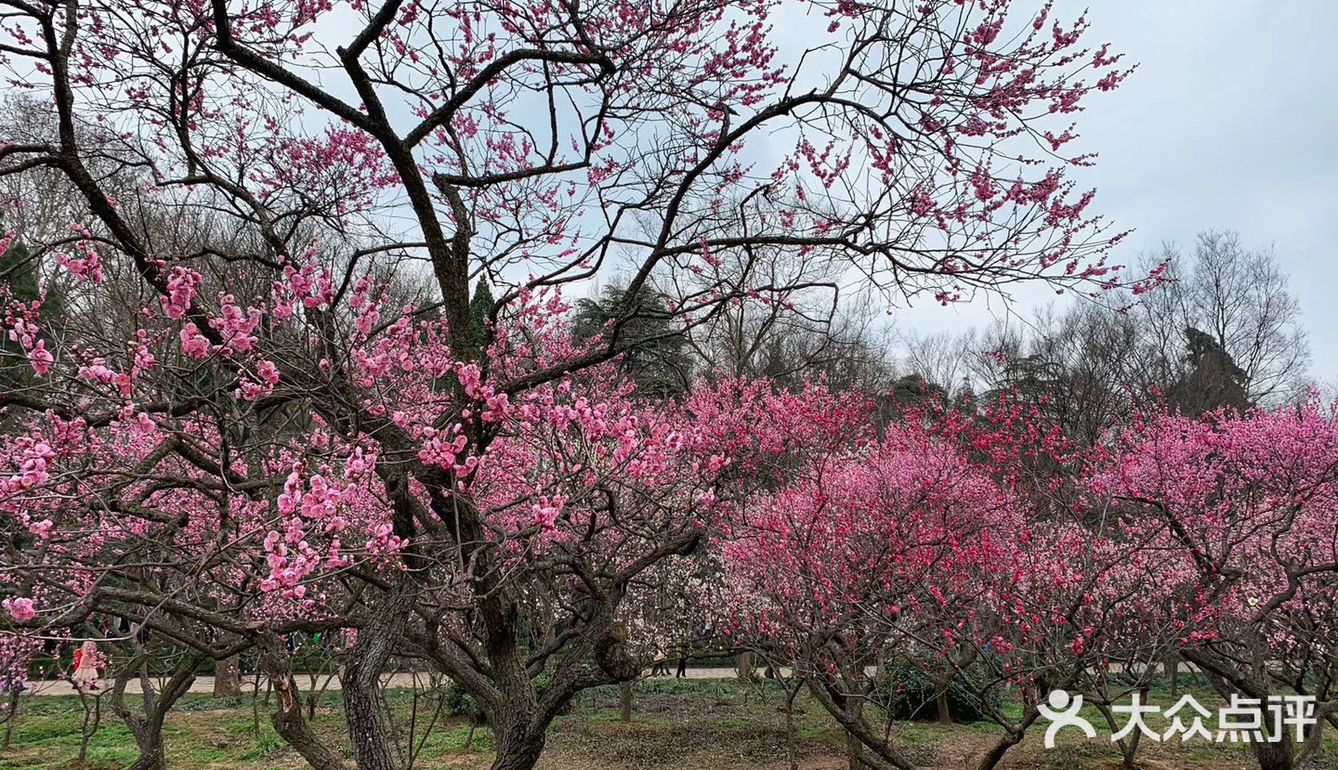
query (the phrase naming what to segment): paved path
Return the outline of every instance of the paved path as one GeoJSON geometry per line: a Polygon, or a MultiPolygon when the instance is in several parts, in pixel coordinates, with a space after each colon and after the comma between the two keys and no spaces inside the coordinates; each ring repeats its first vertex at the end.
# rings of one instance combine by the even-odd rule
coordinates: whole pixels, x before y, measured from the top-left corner
{"type": "MultiPolygon", "coordinates": [[[[32,694],[48,696],[71,695],[75,692],[70,682],[57,680],[27,681],[32,694]]],[[[689,666],[686,673],[688,679],[732,679],[736,677],[735,668],[706,668],[689,666]]],[[[411,674],[400,673],[382,677],[387,687],[406,688],[412,686],[413,678],[411,674]]],[[[214,686],[214,676],[201,676],[196,678],[189,692],[212,694],[214,686]]],[[[305,690],[311,688],[311,678],[299,673],[295,678],[299,687],[305,690]]],[[[126,693],[140,693],[140,685],[137,679],[128,682],[126,693]]],[[[329,684],[328,690],[341,690],[340,682],[337,676],[329,684]]],[[[243,685],[243,693],[251,693],[252,679],[247,677],[243,685]]],[[[320,677],[317,681],[317,689],[324,683],[326,678],[320,677]]],[[[672,672],[669,677],[654,677],[658,680],[668,680],[673,678],[672,672]]],[[[260,688],[266,687],[263,677],[260,681],[260,688]]],[[[111,683],[104,681],[101,685],[108,688],[111,683]]],[[[648,677],[649,671],[642,674],[648,677]]],[[[761,675],[760,668],[757,673],[761,675]]]]}
{"type": "MultiPolygon", "coordinates": [[[[685,678],[699,680],[715,680],[734,679],[737,673],[733,667],[699,667],[689,666],[685,678]]],[[[26,683],[35,695],[71,695],[75,692],[69,681],[41,680],[26,683]]],[[[386,687],[407,688],[413,686],[413,676],[405,672],[381,677],[386,687]]],[[[189,692],[213,694],[214,676],[201,676],[196,678],[189,692]]],[[[311,678],[303,673],[295,677],[300,688],[305,691],[312,687],[311,678]]],[[[126,689],[127,693],[137,693],[141,690],[138,679],[129,682],[126,689]]],[[[336,676],[325,689],[338,690],[342,687],[336,676]]],[[[1198,670],[1189,664],[1181,663],[1179,667],[1181,672],[1192,672],[1198,670]]],[[[253,679],[247,678],[243,685],[243,693],[250,693],[253,679]]],[[[316,689],[326,684],[323,676],[316,681],[316,689]]],[[[672,673],[668,676],[653,677],[656,680],[670,680],[674,678],[672,673]]],[[[676,670],[676,660],[670,663],[670,672],[676,670]]],[[[760,678],[763,673],[763,669],[757,668],[754,673],[760,678]]],[[[650,678],[648,670],[643,672],[643,678],[650,678]]],[[[260,687],[265,688],[265,680],[261,677],[260,687]]],[[[782,669],[783,674],[788,673],[788,669],[782,669]]],[[[105,681],[103,687],[110,686],[105,681]]],[[[420,674],[420,683],[423,678],[420,674]]]]}

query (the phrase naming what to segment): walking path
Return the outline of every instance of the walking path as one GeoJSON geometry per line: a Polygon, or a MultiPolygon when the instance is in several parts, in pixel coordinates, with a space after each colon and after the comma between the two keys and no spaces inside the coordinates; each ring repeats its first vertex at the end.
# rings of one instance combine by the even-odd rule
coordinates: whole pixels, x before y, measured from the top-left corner
{"type": "MultiPolygon", "coordinates": [[[[48,696],[72,695],[76,693],[71,683],[63,680],[39,680],[26,682],[33,695],[48,696]]],[[[701,668],[688,666],[685,678],[697,680],[732,679],[736,677],[735,668],[701,668]]],[[[407,688],[413,686],[413,676],[405,672],[381,677],[387,688],[407,688]]],[[[211,694],[214,689],[214,676],[199,676],[194,681],[188,692],[211,694]]],[[[295,678],[300,688],[305,690],[311,687],[311,677],[298,673],[295,678]]],[[[127,683],[126,693],[140,693],[140,682],[136,679],[127,683]]],[[[243,693],[250,693],[253,680],[250,676],[244,678],[243,693]]],[[[333,690],[342,689],[337,675],[326,689],[333,690]]],[[[317,678],[316,689],[325,683],[325,676],[317,678]]],[[[670,676],[653,677],[657,680],[673,679],[672,668],[670,676]]],[[[110,687],[110,682],[102,681],[102,687],[110,687]]],[[[260,678],[260,688],[264,688],[265,680],[260,678]]],[[[643,673],[643,677],[649,678],[648,671],[643,673]]],[[[762,673],[760,669],[756,673],[760,677],[762,673]]]]}
{"type": "MultiPolygon", "coordinates": [[[[71,682],[65,680],[40,680],[26,682],[33,695],[75,695],[71,682]]],[[[696,680],[719,680],[734,679],[737,675],[734,667],[698,667],[688,666],[685,678],[696,680]]],[[[390,688],[408,688],[413,686],[414,676],[405,672],[382,676],[384,686],[390,688]]],[[[200,676],[195,679],[189,692],[212,694],[214,687],[214,676],[200,676]]],[[[294,677],[302,690],[312,689],[311,678],[304,674],[298,674],[294,677]]],[[[669,676],[649,677],[649,670],[642,672],[643,679],[670,680],[674,678],[673,672],[676,668],[676,663],[671,662],[669,676]]],[[[140,693],[140,684],[137,678],[127,684],[126,693],[140,693]]],[[[254,675],[244,678],[243,692],[250,693],[254,675]]],[[[325,689],[340,690],[342,685],[336,676],[325,689]]],[[[1181,663],[1178,669],[1182,672],[1192,672],[1198,670],[1189,664],[1181,663]]],[[[316,681],[315,688],[319,689],[326,682],[323,674],[316,681]]],[[[763,668],[754,669],[755,676],[762,678],[763,668]]],[[[262,676],[258,685],[263,688],[266,680],[262,676]]],[[[425,681],[423,675],[419,675],[419,682],[425,681]]],[[[782,674],[788,674],[788,669],[781,669],[782,674]]],[[[104,687],[110,686],[109,682],[102,682],[104,687]]]]}

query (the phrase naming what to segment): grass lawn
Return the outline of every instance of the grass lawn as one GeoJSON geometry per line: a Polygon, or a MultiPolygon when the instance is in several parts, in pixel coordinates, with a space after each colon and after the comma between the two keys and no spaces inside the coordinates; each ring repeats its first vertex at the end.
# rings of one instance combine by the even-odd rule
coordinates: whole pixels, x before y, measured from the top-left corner
{"type": "MultiPolygon", "coordinates": [[[[774,681],[745,685],[730,681],[656,680],[637,683],[633,722],[619,721],[616,687],[584,692],[573,714],[558,719],[539,767],[545,770],[764,770],[788,768],[782,692],[774,681]]],[[[266,770],[307,766],[268,726],[268,707],[260,703],[260,730],[256,729],[251,696],[221,700],[188,694],[169,717],[165,736],[170,768],[177,770],[266,770]]],[[[18,770],[76,768],[83,710],[74,696],[28,698],[21,706],[10,747],[0,752],[0,768],[18,770]]],[[[1112,769],[1120,766],[1120,756],[1098,711],[1088,706],[1083,713],[1099,731],[1098,739],[1086,740],[1075,730],[1062,730],[1056,750],[1042,748],[1043,721],[1004,759],[1003,768],[1050,770],[1112,769]]],[[[894,725],[893,734],[904,752],[924,767],[961,768],[972,754],[993,742],[999,728],[986,724],[944,726],[920,722],[894,725]]],[[[468,725],[462,718],[441,720],[422,743],[414,768],[487,768],[491,757],[491,737],[486,728],[477,729],[467,750],[468,725]]],[[[1138,756],[1146,769],[1245,770],[1255,766],[1246,747],[1193,741],[1162,744],[1144,740],[1138,756]]],[[[795,703],[796,749],[804,770],[833,770],[842,767],[843,734],[819,706],[801,696],[795,703]]],[[[90,741],[85,768],[120,770],[137,756],[134,741],[122,723],[104,707],[101,728],[90,741]]],[[[339,693],[327,693],[314,723],[317,731],[343,744],[339,693]]],[[[410,692],[396,689],[388,695],[406,727],[410,716],[410,692]]],[[[1222,701],[1191,679],[1190,692],[1209,710],[1216,710],[1222,701]]],[[[1326,744],[1319,767],[1338,768],[1338,744],[1326,744]]],[[[1167,708],[1175,701],[1164,689],[1154,689],[1148,702],[1167,708]]],[[[1160,718],[1147,719],[1154,729],[1165,725],[1160,718]]],[[[1204,720],[1211,730],[1216,720],[1204,720]]]]}

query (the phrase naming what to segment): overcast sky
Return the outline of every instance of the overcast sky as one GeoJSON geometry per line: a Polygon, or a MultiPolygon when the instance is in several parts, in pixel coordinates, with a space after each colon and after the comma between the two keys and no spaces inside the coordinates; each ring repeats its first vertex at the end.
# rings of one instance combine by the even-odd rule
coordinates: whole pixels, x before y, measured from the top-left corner
{"type": "MultiPolygon", "coordinates": [[[[1338,334],[1330,333],[1338,317],[1338,145],[1338,0],[1056,0],[1051,18],[1067,23],[1088,8],[1093,27],[1085,41],[1094,48],[1106,41],[1140,67],[1116,92],[1093,95],[1078,122],[1084,141],[1074,149],[1099,153],[1098,165],[1076,176],[1099,191],[1094,207],[1111,218],[1114,230],[1135,230],[1113,255],[1114,262],[1130,263],[1168,239],[1189,246],[1197,232],[1215,227],[1238,230],[1246,247],[1274,247],[1304,311],[1312,349],[1312,375],[1318,382],[1338,388],[1338,334]]],[[[920,332],[963,330],[1002,315],[1004,305],[996,296],[943,309],[928,301],[893,316],[895,325],[920,332]]],[[[1025,316],[1035,304],[1057,301],[1052,291],[1037,287],[1019,293],[1010,308],[1025,316]]],[[[798,13],[793,20],[778,21],[780,37],[805,40],[810,19],[798,13]]],[[[342,43],[353,19],[334,16],[322,25],[342,43]]],[[[1024,16],[1034,3],[1018,0],[1015,10],[1024,16]]]]}
{"type": "MultiPolygon", "coordinates": [[[[1197,231],[1215,227],[1236,228],[1247,246],[1274,246],[1302,307],[1311,337],[1313,377],[1323,383],[1338,384],[1338,295],[1338,42],[1338,2],[1328,0],[1110,0],[1097,3],[1057,0],[1055,18],[1068,19],[1091,5],[1091,43],[1109,42],[1141,67],[1118,91],[1094,97],[1079,121],[1086,149],[1100,153],[1099,164],[1082,177],[1099,190],[1095,205],[1120,228],[1137,230],[1116,252],[1116,261],[1132,262],[1139,251],[1155,249],[1163,240],[1190,243],[1197,231]]],[[[897,317],[921,330],[957,329],[986,321],[994,310],[977,303],[947,310],[925,307],[897,317]]]]}

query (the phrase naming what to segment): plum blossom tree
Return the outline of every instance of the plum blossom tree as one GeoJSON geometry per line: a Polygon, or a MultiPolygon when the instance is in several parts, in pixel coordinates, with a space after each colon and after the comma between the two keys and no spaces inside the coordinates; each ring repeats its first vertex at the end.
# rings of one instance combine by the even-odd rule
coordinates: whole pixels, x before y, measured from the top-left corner
{"type": "MultiPolygon", "coordinates": [[[[1315,696],[1317,719],[1332,721],[1335,708],[1333,614],[1338,563],[1335,494],[1338,489],[1338,435],[1334,410],[1313,399],[1296,408],[1208,415],[1198,420],[1176,415],[1152,415],[1122,436],[1101,472],[1093,479],[1093,488],[1120,503],[1127,530],[1153,545],[1180,552],[1179,569],[1165,573],[1161,587],[1166,617],[1173,619],[1182,655],[1205,671],[1221,694],[1264,699],[1280,690],[1315,696]]],[[[1251,744],[1262,769],[1308,767],[1318,749],[1322,729],[1315,728],[1302,745],[1286,739],[1251,744]]]]}
{"type": "Polygon", "coordinates": [[[739,633],[759,639],[800,668],[812,695],[848,730],[853,768],[863,764],[908,768],[913,766],[863,718],[862,710],[871,683],[866,669],[883,663],[885,651],[916,643],[917,637],[951,629],[919,622],[923,615],[953,614],[970,606],[976,590],[989,591],[992,582],[969,577],[1005,569],[1020,522],[1018,510],[987,476],[970,467],[948,446],[912,428],[893,427],[882,440],[851,448],[839,447],[830,457],[809,466],[799,479],[752,506],[724,549],[729,584],[741,593],[736,614],[739,633]]]}
{"type": "MultiPolygon", "coordinates": [[[[526,391],[522,397],[479,392],[479,365],[431,357],[446,350],[434,336],[443,323],[410,325],[404,316],[373,351],[354,349],[364,381],[378,383],[387,401],[367,406],[392,426],[416,434],[414,458],[469,478],[443,493],[411,490],[397,502],[415,519],[454,523],[463,500],[482,507],[480,528],[467,536],[495,549],[487,568],[492,591],[511,593],[507,616],[492,631],[460,595],[476,565],[451,561],[444,545],[465,537],[441,524],[410,538],[373,469],[386,445],[366,434],[354,445],[319,419],[249,444],[194,415],[126,418],[116,403],[122,387],[105,363],[86,366],[81,375],[112,396],[108,423],[95,416],[65,419],[50,411],[35,420],[5,462],[21,472],[6,482],[6,511],[39,547],[26,557],[14,548],[10,578],[24,595],[7,600],[9,616],[20,624],[59,626],[98,610],[129,618],[220,658],[257,643],[268,656],[274,634],[344,627],[360,629],[344,675],[351,720],[357,716],[356,667],[365,655],[390,655],[385,626],[394,626],[395,651],[429,660],[472,692],[504,741],[509,719],[527,719],[514,729],[539,730],[581,686],[636,675],[635,661],[620,652],[617,617],[622,594],[644,570],[666,556],[689,549],[724,498],[744,415],[774,401],[755,387],[744,400],[726,386],[675,408],[636,407],[601,368],[526,391]],[[486,452],[468,453],[458,422],[446,429],[433,422],[457,385],[476,394],[490,436],[486,452]],[[515,642],[512,681],[482,663],[490,633],[522,634],[515,642]],[[411,625],[390,615],[379,602],[396,600],[395,581],[411,581],[402,600],[422,615],[411,625]],[[514,687],[532,687],[534,715],[516,714],[514,687]]],[[[563,308],[547,302],[522,324],[529,336],[502,335],[522,349],[494,347],[496,372],[564,352],[560,337],[543,334],[563,308]]],[[[283,699],[285,734],[315,762],[330,761],[283,699]]],[[[255,426],[245,421],[219,421],[232,432],[255,426]]],[[[236,400],[248,405],[247,384],[239,384],[236,400]]],[[[263,377],[252,386],[275,398],[263,377]]]]}
{"type": "Polygon", "coordinates": [[[1043,419],[1043,412],[1004,398],[978,415],[945,408],[912,411],[878,438],[866,434],[813,457],[794,480],[745,508],[722,548],[728,583],[736,592],[733,632],[748,643],[792,661],[812,694],[847,731],[852,766],[914,768],[889,732],[867,721],[861,704],[900,695],[878,691],[881,683],[869,668],[922,669],[937,691],[940,720],[948,718],[945,696],[950,689],[1003,728],[997,738],[960,761],[983,770],[995,767],[1041,715],[1037,705],[1055,688],[1110,692],[1110,683],[1133,689],[1181,628],[1168,621],[1156,581],[1179,565],[1177,552],[1150,548],[1100,509],[1106,498],[1087,494],[1083,457],[1043,419]],[[1012,684],[1024,695],[1021,715],[1000,707],[1002,691],[1012,684]],[[1055,466],[1074,466],[1076,479],[1057,477],[1055,466]]]}
{"type": "Polygon", "coordinates": [[[0,145],[0,177],[58,174],[75,190],[71,227],[24,246],[82,283],[57,337],[39,299],[5,301],[4,330],[36,381],[0,401],[22,433],[4,445],[0,500],[6,519],[7,634],[75,626],[94,611],[125,617],[215,660],[257,644],[280,686],[279,730],[318,769],[347,766],[305,726],[276,634],[344,629],[354,633],[343,681],[356,765],[377,770],[399,766],[374,686],[392,654],[425,659],[476,698],[497,732],[496,769],[533,766],[550,720],[578,689],[635,675],[620,611],[632,583],[652,567],[691,548],[748,493],[762,467],[789,479],[793,441],[767,425],[813,419],[813,404],[759,385],[721,382],[659,407],[630,398],[604,365],[623,350],[645,287],[686,286],[665,304],[686,329],[736,303],[783,304],[801,287],[731,270],[730,282],[662,280],[764,247],[860,270],[874,288],[949,302],[1014,281],[1040,279],[1093,291],[1117,280],[1104,258],[1113,236],[1065,172],[1091,157],[1072,153],[1070,117],[1090,93],[1113,89],[1129,72],[1106,47],[1084,48],[1085,20],[1061,23],[1001,1],[849,4],[695,0],[676,4],[439,2],[0,0],[0,56],[14,86],[30,93],[51,125],[0,145]],[[555,288],[606,273],[616,261],[629,265],[627,288],[596,343],[577,345],[557,318],[568,311],[555,288]],[[825,31],[809,52],[783,51],[772,29],[787,13],[821,16],[825,31]],[[481,327],[468,290],[482,277],[498,296],[481,327]],[[183,223],[205,222],[233,239],[180,238],[183,223]],[[405,301],[394,284],[422,273],[433,288],[405,301]]]}

